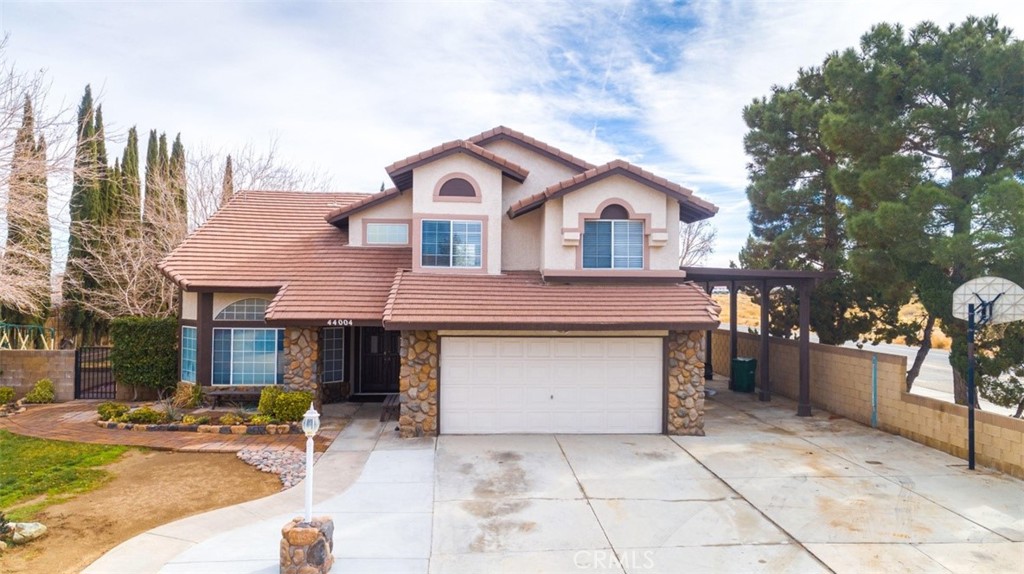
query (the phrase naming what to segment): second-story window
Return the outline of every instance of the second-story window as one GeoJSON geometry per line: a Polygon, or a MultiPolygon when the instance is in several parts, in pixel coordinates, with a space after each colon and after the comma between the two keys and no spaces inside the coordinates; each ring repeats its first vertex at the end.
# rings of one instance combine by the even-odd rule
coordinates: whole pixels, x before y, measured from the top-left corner
{"type": "Polygon", "coordinates": [[[627,211],[621,206],[611,205],[601,213],[601,219],[585,221],[582,242],[582,266],[586,269],[644,269],[644,222],[639,220],[629,220],[627,211]]]}
{"type": "Polygon", "coordinates": [[[421,239],[421,266],[427,267],[480,268],[482,260],[482,223],[477,221],[443,220],[423,220],[421,239]]]}

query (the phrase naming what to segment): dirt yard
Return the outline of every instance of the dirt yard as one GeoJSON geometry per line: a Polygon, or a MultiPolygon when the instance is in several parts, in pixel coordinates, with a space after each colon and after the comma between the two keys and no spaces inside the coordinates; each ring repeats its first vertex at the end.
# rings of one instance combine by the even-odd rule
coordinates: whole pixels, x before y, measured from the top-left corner
{"type": "Polygon", "coordinates": [[[108,482],[95,490],[79,495],[67,502],[44,509],[35,519],[49,527],[45,536],[25,546],[12,548],[0,556],[0,572],[6,574],[29,573],[67,574],[77,573],[117,544],[151,528],[194,514],[273,494],[280,490],[280,482],[275,475],[260,472],[242,462],[233,454],[178,453],[131,450],[116,462],[104,468],[113,475],[108,482]]]}

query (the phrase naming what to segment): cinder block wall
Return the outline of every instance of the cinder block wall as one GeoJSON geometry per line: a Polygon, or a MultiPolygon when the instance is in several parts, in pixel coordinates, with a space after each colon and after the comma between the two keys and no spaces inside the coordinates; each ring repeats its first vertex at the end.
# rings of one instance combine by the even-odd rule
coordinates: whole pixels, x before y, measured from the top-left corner
{"type": "MultiPolygon", "coordinates": [[[[814,406],[870,426],[872,410],[872,356],[878,356],[878,420],[879,428],[962,458],[967,456],[967,407],[905,392],[906,357],[811,343],[810,354],[811,401],[814,406]]],[[[976,410],[975,429],[977,462],[1024,479],[1024,420],[976,410]]],[[[796,400],[798,395],[799,374],[798,345],[796,341],[772,338],[770,348],[769,376],[774,393],[796,400]]],[[[729,376],[729,334],[726,329],[713,332],[713,368],[718,375],[729,376]]],[[[748,333],[738,333],[738,356],[758,357],[759,337],[748,333]]]]}
{"type": "Polygon", "coordinates": [[[9,386],[15,389],[16,397],[20,399],[29,392],[38,380],[48,378],[54,382],[57,402],[74,400],[74,384],[75,350],[0,350],[0,386],[9,386]]]}

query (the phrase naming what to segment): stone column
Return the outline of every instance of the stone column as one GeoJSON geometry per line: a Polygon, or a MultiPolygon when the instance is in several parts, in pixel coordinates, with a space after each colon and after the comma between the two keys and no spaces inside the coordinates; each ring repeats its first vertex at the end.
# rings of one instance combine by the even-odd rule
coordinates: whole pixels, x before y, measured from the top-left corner
{"type": "Polygon", "coordinates": [[[285,343],[284,347],[285,363],[284,383],[289,389],[311,392],[316,399],[316,407],[320,409],[322,398],[322,391],[320,387],[319,358],[319,340],[317,328],[298,328],[290,327],[285,329],[285,343]]]}
{"type": "Polygon", "coordinates": [[[399,429],[401,437],[437,436],[439,343],[438,333],[434,331],[403,331],[401,336],[400,407],[399,429]]]}
{"type": "Polygon", "coordinates": [[[667,346],[668,378],[667,430],[669,434],[704,436],[704,338],[702,331],[674,331],[669,333],[667,346]]]}
{"type": "Polygon", "coordinates": [[[280,574],[328,574],[334,562],[333,551],[333,539],[334,523],[329,517],[316,517],[309,523],[304,523],[302,518],[295,518],[282,528],[282,538],[280,546],[280,574]]]}

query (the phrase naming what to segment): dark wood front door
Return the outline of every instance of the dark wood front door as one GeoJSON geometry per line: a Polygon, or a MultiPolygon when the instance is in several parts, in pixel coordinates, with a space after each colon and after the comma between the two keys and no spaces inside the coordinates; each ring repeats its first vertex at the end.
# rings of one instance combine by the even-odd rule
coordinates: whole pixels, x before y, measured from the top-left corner
{"type": "Polygon", "coordinates": [[[358,393],[363,394],[380,394],[397,393],[399,389],[400,355],[400,333],[395,331],[386,331],[382,328],[370,327],[360,329],[360,363],[358,393]]]}

